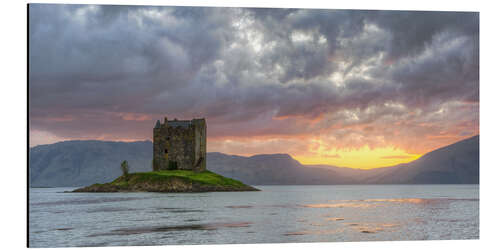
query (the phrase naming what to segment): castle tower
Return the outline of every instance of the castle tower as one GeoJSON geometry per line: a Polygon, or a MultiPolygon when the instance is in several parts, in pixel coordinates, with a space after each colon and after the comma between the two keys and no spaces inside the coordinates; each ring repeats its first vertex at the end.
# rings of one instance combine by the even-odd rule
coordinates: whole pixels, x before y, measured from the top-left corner
{"type": "Polygon", "coordinates": [[[168,120],[166,116],[163,124],[158,120],[153,130],[153,171],[166,170],[176,170],[174,169],[185,170],[202,171],[206,170],[206,122],[204,118],[200,119],[184,120],[168,120]]]}

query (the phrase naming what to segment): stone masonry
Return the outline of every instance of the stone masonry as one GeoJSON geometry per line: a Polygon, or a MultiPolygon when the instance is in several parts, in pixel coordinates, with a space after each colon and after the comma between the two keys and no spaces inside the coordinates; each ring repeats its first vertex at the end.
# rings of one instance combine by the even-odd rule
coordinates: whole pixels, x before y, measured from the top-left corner
{"type": "Polygon", "coordinates": [[[206,123],[205,119],[179,120],[175,119],[169,121],[166,116],[163,124],[158,120],[153,130],[153,171],[166,170],[176,170],[174,169],[185,170],[202,171],[206,170],[206,123]]]}

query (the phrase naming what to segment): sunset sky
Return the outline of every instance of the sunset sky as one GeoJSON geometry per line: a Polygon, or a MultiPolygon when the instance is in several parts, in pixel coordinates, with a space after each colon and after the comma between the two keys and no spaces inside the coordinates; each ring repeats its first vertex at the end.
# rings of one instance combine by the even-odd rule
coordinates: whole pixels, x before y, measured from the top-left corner
{"type": "Polygon", "coordinates": [[[151,140],[154,123],[163,117],[185,119],[205,117],[207,121],[208,151],[240,155],[287,153],[304,164],[323,164],[359,168],[388,166],[411,161],[428,152],[451,143],[479,134],[479,14],[471,12],[430,12],[215,8],[67,5],[36,5],[29,6],[29,98],[30,146],[77,139],[91,139],[121,141],[151,140]]]}

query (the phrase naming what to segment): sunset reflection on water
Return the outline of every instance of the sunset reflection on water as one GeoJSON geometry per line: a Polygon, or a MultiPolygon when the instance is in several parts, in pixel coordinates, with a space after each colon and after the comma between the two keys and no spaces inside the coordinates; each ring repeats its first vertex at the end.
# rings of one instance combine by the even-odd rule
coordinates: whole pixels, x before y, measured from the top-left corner
{"type": "Polygon", "coordinates": [[[64,193],[65,188],[50,188],[30,189],[30,245],[39,247],[74,246],[144,245],[146,241],[151,245],[186,244],[261,243],[359,241],[470,239],[479,239],[479,185],[372,185],[339,185],[335,186],[258,186],[263,191],[243,195],[231,192],[192,194],[131,193],[107,193],[96,195],[72,193],[64,193]]]}

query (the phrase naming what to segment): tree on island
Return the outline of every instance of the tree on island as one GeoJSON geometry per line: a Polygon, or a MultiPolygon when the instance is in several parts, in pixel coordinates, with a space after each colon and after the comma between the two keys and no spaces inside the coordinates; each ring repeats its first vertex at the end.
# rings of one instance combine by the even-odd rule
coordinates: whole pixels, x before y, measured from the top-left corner
{"type": "Polygon", "coordinates": [[[127,177],[129,173],[129,166],[127,161],[126,160],[121,163],[121,168],[123,175],[123,176],[127,177]]]}

